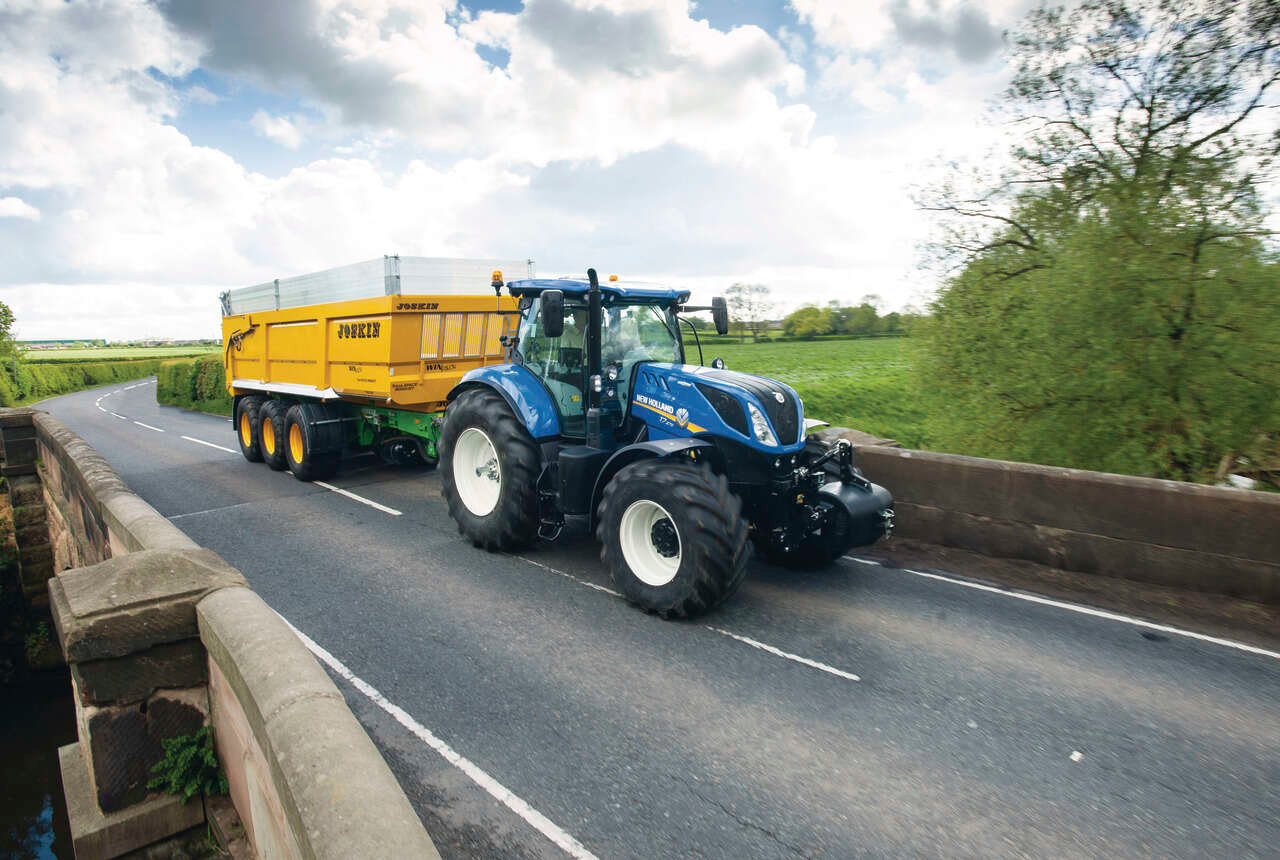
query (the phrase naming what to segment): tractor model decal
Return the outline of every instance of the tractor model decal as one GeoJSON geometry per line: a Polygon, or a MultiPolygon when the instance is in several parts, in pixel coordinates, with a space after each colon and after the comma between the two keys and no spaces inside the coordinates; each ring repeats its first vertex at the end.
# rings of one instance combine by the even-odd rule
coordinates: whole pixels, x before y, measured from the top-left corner
{"type": "Polygon", "coordinates": [[[688,410],[682,407],[678,409],[671,405],[638,393],[632,403],[656,413],[661,417],[693,433],[705,432],[706,428],[689,421],[689,415],[688,410]]]}

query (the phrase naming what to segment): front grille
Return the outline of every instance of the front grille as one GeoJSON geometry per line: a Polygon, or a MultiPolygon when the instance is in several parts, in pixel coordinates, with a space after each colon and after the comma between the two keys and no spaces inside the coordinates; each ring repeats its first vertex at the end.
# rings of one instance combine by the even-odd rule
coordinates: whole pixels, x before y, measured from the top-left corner
{"type": "Polygon", "coordinates": [[[745,408],[737,399],[728,393],[716,388],[698,383],[697,388],[709,402],[723,421],[730,427],[745,435],[750,436],[745,408]]]}
{"type": "Polygon", "coordinates": [[[725,370],[713,370],[700,373],[703,377],[739,386],[751,393],[759,400],[781,444],[788,445],[799,441],[800,429],[799,410],[794,393],[788,388],[770,380],[746,374],[725,370]],[[774,394],[782,395],[781,403],[774,394]]]}

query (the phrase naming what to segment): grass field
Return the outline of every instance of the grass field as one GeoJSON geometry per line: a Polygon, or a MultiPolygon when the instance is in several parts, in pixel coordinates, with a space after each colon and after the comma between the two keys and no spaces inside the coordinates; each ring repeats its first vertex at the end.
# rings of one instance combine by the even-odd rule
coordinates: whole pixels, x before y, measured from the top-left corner
{"type": "MultiPolygon", "coordinates": [[[[703,353],[708,365],[716,355],[724,359],[729,369],[771,377],[793,386],[804,400],[806,416],[897,440],[909,448],[925,446],[924,411],[919,402],[912,366],[913,342],[908,338],[883,338],[851,340],[799,341],[776,343],[704,344],[703,353]]],[[[696,361],[697,349],[688,343],[686,355],[696,361]]]]}
{"type": "Polygon", "coordinates": [[[220,346],[208,346],[114,347],[105,347],[66,349],[32,350],[26,351],[22,354],[22,361],[29,363],[43,363],[67,361],[105,361],[131,359],[194,357],[219,352],[220,346]]]}

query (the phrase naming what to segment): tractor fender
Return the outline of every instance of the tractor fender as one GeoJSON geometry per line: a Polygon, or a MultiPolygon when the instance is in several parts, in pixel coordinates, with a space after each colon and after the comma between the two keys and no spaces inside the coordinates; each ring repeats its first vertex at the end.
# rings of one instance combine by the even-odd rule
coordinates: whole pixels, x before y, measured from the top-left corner
{"type": "Polygon", "coordinates": [[[497,391],[508,403],[514,413],[523,423],[534,440],[558,437],[561,433],[559,415],[553,400],[539,379],[524,366],[510,364],[502,364],[476,368],[466,373],[460,382],[448,394],[447,399],[450,404],[465,390],[487,387],[497,391]]]}
{"type": "Polygon", "coordinates": [[[699,452],[698,456],[707,458],[714,468],[722,468],[720,453],[713,443],[694,437],[684,437],[643,441],[621,448],[612,454],[605,463],[596,480],[589,510],[590,528],[593,532],[597,523],[596,512],[606,486],[621,469],[639,460],[666,457],[694,450],[699,452]]]}

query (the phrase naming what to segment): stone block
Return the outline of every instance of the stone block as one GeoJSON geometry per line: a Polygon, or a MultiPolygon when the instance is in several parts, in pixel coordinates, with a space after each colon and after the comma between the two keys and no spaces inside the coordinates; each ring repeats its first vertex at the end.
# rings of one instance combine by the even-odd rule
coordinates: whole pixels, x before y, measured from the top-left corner
{"type": "Polygon", "coordinates": [[[33,425],[35,410],[29,407],[2,407],[0,411],[0,429],[33,425]]]}
{"type": "Polygon", "coordinates": [[[17,506],[38,504],[43,502],[43,488],[41,483],[35,476],[19,476],[9,481],[9,493],[12,505],[17,506]]]}
{"type": "Polygon", "coordinates": [[[31,577],[40,576],[42,581],[52,574],[53,555],[52,550],[47,541],[47,534],[45,543],[38,545],[26,545],[19,541],[20,551],[20,561],[26,578],[28,567],[32,570],[31,577]]]}
{"type": "Polygon", "coordinates": [[[77,706],[78,736],[89,765],[91,786],[98,805],[105,812],[114,812],[144,800],[149,793],[147,782],[154,777],[150,770],[164,755],[161,740],[193,734],[206,722],[208,715],[208,688],[200,687],[184,690],[160,690],[139,704],[116,706],[77,706]]]}
{"type": "Polygon", "coordinates": [[[46,557],[37,561],[25,562],[20,565],[21,577],[24,586],[31,586],[45,591],[48,581],[54,574],[52,555],[48,547],[42,547],[46,552],[46,557]]]}
{"type": "Polygon", "coordinates": [[[53,615],[67,661],[75,662],[125,656],[160,644],[198,637],[195,604],[209,593],[230,586],[247,586],[243,576],[210,550],[177,551],[149,550],[109,559],[93,566],[61,572],[50,584],[53,615]]]}
{"type": "Polygon", "coordinates": [[[15,535],[18,545],[25,548],[42,546],[50,543],[50,531],[46,522],[32,524],[16,530],[15,535]]]}
{"type": "Polygon", "coordinates": [[[5,463],[10,465],[33,464],[37,457],[37,447],[35,437],[14,439],[6,438],[4,444],[5,463]]]}
{"type": "Polygon", "coordinates": [[[148,698],[158,689],[194,687],[208,683],[206,650],[197,638],[154,646],[146,650],[122,657],[72,663],[72,672],[82,705],[130,704],[148,698]]]}
{"type": "Polygon", "coordinates": [[[204,809],[197,800],[184,805],[179,798],[169,795],[152,795],[143,802],[117,812],[105,814],[99,809],[91,788],[88,770],[78,742],[59,748],[59,760],[75,858],[79,860],[101,860],[118,857],[204,823],[204,809]]]}
{"type": "Polygon", "coordinates": [[[44,524],[46,517],[44,504],[41,502],[32,504],[13,507],[13,518],[15,529],[20,529],[27,526],[44,524]]]}

